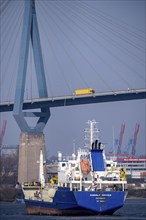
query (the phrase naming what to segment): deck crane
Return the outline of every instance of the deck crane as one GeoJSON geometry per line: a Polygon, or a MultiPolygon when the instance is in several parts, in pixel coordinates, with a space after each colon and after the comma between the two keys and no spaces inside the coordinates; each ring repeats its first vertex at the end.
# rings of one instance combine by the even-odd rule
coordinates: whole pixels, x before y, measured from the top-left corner
{"type": "Polygon", "coordinates": [[[125,129],[125,124],[121,124],[121,127],[119,140],[117,152],[117,157],[121,155],[121,148],[123,140],[123,137],[125,129]]]}
{"type": "Polygon", "coordinates": [[[136,148],[137,138],[140,126],[140,124],[138,123],[136,123],[135,128],[133,141],[132,150],[132,158],[134,158],[136,153],[136,148]]]}

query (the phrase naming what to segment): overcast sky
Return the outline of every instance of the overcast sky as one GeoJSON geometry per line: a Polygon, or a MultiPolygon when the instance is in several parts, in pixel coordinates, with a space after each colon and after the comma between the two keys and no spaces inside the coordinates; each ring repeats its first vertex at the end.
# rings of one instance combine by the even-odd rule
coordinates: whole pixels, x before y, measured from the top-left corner
{"type": "MultiPolygon", "coordinates": [[[[142,88],[146,88],[145,63],[145,1],[134,0],[130,1],[121,0],[117,1],[44,1],[36,1],[36,5],[45,71],[49,97],[74,94],[75,89],[87,87],[95,88],[95,92],[133,89],[142,88]]],[[[133,137],[136,123],[140,123],[140,129],[138,135],[136,150],[137,154],[145,154],[146,144],[146,127],[145,123],[146,119],[146,100],[138,100],[136,101],[124,101],[112,103],[93,104],[80,106],[51,108],[51,116],[44,130],[48,156],[55,155],[60,149],[65,154],[71,153],[73,149],[73,143],[75,142],[77,148],[84,145],[84,129],[88,120],[95,119],[99,124],[101,141],[105,143],[108,150],[111,147],[113,142],[113,129],[114,127],[115,138],[119,138],[120,128],[122,123],[126,124],[122,149],[127,148],[129,139],[133,137]]],[[[1,71],[0,85],[1,91],[1,101],[9,101],[14,100],[15,88],[20,50],[21,47],[20,42],[22,29],[24,5],[24,1],[7,1],[1,0],[1,22],[0,26],[1,36],[1,59],[0,57],[1,71]]],[[[38,97],[33,59],[33,53],[30,43],[30,48],[28,60],[27,76],[24,99],[28,99],[38,97]]],[[[8,113],[1,113],[1,125],[4,118],[7,119],[7,126],[3,144],[10,145],[18,144],[20,131],[12,115],[12,111],[8,113]]]]}

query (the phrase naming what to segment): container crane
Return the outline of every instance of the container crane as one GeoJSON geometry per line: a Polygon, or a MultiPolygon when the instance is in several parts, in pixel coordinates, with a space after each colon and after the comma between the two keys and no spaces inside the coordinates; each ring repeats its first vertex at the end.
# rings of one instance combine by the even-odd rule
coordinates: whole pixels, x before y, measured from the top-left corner
{"type": "Polygon", "coordinates": [[[132,153],[132,158],[134,158],[136,153],[136,148],[137,138],[140,126],[140,124],[138,123],[136,123],[135,128],[133,142],[132,148],[132,152],[131,155],[132,153]]]}
{"type": "Polygon", "coordinates": [[[132,139],[131,137],[128,143],[128,145],[124,152],[125,156],[134,158],[136,153],[136,148],[137,138],[140,126],[140,124],[136,123],[135,127],[134,136],[132,139]],[[131,153],[129,153],[130,151],[131,148],[131,153]]]}
{"type": "Polygon", "coordinates": [[[125,149],[124,152],[124,156],[129,157],[130,156],[129,153],[130,149],[132,149],[133,143],[133,138],[130,138],[129,143],[128,141],[128,145],[125,149]]]}
{"type": "Polygon", "coordinates": [[[120,156],[121,154],[121,148],[123,140],[123,137],[125,129],[125,124],[122,124],[121,127],[119,140],[117,152],[117,156],[120,156]]]}
{"type": "Polygon", "coordinates": [[[121,156],[121,148],[123,140],[123,137],[125,129],[125,124],[121,124],[121,128],[119,138],[114,139],[113,137],[114,143],[112,147],[110,147],[108,154],[108,156],[117,156],[117,158],[120,154],[121,156]],[[114,148],[115,150],[117,147],[117,151],[115,154],[115,152],[114,148]]]}

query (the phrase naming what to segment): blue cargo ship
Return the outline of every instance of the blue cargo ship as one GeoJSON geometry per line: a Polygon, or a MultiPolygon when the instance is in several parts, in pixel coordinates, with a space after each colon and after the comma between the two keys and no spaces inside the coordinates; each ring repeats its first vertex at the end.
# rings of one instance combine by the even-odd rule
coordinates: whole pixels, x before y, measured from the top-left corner
{"type": "Polygon", "coordinates": [[[117,210],[123,206],[127,195],[126,185],[127,187],[126,174],[124,169],[120,170],[116,167],[116,162],[106,159],[104,151],[104,147],[99,138],[99,131],[97,127],[97,123],[93,120],[88,122],[89,128],[85,129],[87,142],[84,148],[80,148],[77,153],[77,156],[74,152],[71,156],[64,157],[60,151],[58,154],[58,180],[56,184],[45,183],[44,179],[43,166],[43,156],[41,151],[40,154],[40,186],[23,186],[23,192],[24,190],[26,208],[28,214],[55,215],[111,215],[117,210]]]}

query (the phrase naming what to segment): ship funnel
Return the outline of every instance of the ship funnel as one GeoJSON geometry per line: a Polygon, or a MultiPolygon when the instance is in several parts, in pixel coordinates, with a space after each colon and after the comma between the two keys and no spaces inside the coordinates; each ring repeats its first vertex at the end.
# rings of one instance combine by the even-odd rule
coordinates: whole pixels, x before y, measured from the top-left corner
{"type": "MultiPolygon", "coordinates": [[[[103,171],[105,170],[104,163],[103,153],[103,149],[100,149],[100,147],[97,149],[92,149],[91,152],[92,163],[93,171],[103,171]]],[[[102,144],[98,143],[101,144],[97,146],[99,146],[102,144]]]]}

